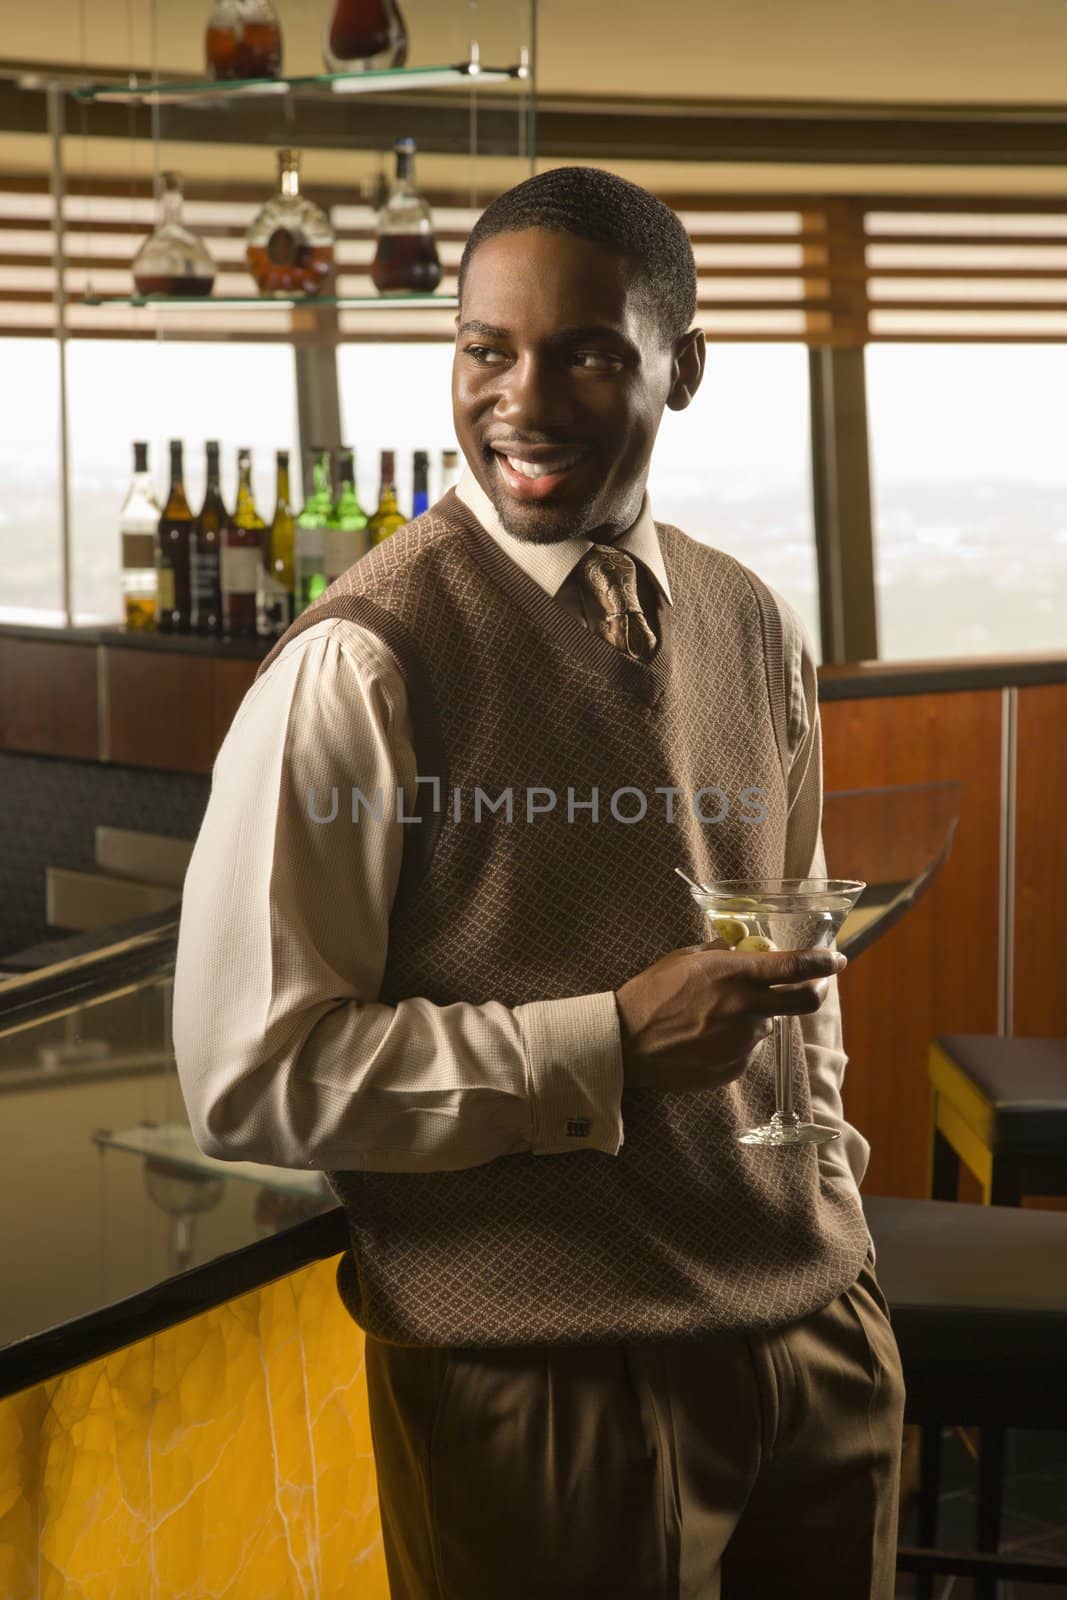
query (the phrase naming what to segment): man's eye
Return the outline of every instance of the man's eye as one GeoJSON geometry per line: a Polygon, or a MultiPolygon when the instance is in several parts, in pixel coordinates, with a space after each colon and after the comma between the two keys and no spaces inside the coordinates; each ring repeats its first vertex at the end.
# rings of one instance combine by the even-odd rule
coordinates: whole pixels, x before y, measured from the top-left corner
{"type": "MultiPolygon", "coordinates": [[[[605,352],[593,351],[573,352],[573,359],[595,360],[613,363],[617,366],[621,365],[620,358],[605,352]]],[[[501,354],[490,347],[475,345],[468,345],[464,350],[480,364],[488,364],[482,357],[501,354]]]]}

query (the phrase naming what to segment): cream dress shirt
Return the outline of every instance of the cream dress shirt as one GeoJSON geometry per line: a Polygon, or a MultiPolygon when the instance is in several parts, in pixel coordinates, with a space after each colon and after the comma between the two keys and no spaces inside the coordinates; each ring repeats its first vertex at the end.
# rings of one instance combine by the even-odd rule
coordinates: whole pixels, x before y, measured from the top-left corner
{"type": "MultiPolygon", "coordinates": [[[[289,1167],[410,1172],[465,1169],[525,1148],[538,1155],[575,1155],[590,1147],[615,1157],[623,1146],[621,1039],[613,991],[507,1006],[498,1002],[437,1004],[416,996],[391,1006],[378,1001],[404,829],[387,803],[382,822],[363,813],[338,851],[339,828],[317,826],[308,813],[328,814],[331,790],[393,796],[401,787],[408,816],[415,798],[416,763],[404,683],[395,659],[377,635],[352,622],[331,618],[295,637],[246,693],[215,760],[209,801],[184,882],[174,987],[173,1044],[194,1140],[206,1155],[289,1167]],[[591,1125],[584,1141],[565,1134],[567,1121],[581,1117],[591,1125]]],[[[781,598],[789,679],[790,817],[812,819],[797,828],[792,875],[825,875],[818,826],[822,776],[814,655],[796,613],[781,598]]],[[[858,1185],[866,1168],[870,1146],[843,1118],[840,1089],[845,1065],[835,978],[819,1011],[801,1019],[816,1118],[842,1128],[842,1139],[819,1148],[819,1163],[858,1185]]],[[[511,558],[558,603],[586,615],[574,568],[592,542],[580,537],[541,547],[512,539],[468,467],[456,492],[511,558]]],[[[638,519],[615,543],[635,556],[653,627],[656,607],[673,603],[647,492],[638,519]]]]}

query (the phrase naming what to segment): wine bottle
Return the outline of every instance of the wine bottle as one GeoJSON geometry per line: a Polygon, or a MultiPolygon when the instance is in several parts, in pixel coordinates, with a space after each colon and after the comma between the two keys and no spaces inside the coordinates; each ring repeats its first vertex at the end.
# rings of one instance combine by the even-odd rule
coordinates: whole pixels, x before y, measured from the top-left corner
{"type": "Polygon", "coordinates": [[[444,450],[442,454],[442,478],[440,491],[442,496],[458,482],[461,472],[458,450],[444,450]]]}
{"type": "Polygon", "coordinates": [[[330,451],[322,446],[313,447],[312,491],[296,521],[295,548],[295,610],[298,615],[317,599],[326,587],[324,560],[324,537],[332,501],[330,451]]]}
{"type": "Polygon", "coordinates": [[[329,514],[324,534],[324,569],[327,586],[365,554],[368,547],[366,532],[368,520],[360,504],[356,493],[354,451],[348,447],[341,447],[338,456],[339,492],[329,514]]]}
{"type": "Polygon", "coordinates": [[[222,631],[221,554],[229,518],[221,494],[220,482],[219,443],[213,440],[206,443],[206,487],[204,501],[192,531],[190,554],[191,620],[192,631],[200,635],[220,635],[222,631]]]}
{"type": "Polygon", "coordinates": [[[251,480],[252,456],[248,448],[238,450],[238,491],[235,511],[227,526],[221,553],[221,578],[224,632],[231,638],[254,637],[256,633],[256,598],[258,571],[262,558],[262,545],[267,525],[256,509],[251,480]]]}
{"type": "Polygon", "coordinates": [[[289,474],[289,451],[279,449],[276,453],[276,487],[275,510],[268,537],[264,545],[264,559],[260,566],[257,593],[257,632],[262,637],[278,637],[286,631],[294,617],[294,561],[295,521],[291,504],[289,474]]]}
{"type": "Polygon", "coordinates": [[[328,73],[352,73],[367,70],[381,70],[403,66],[407,58],[408,38],[406,28],[396,0],[334,0],[333,12],[328,22],[323,39],[323,59],[328,73]]]}
{"type": "Polygon", "coordinates": [[[121,589],[126,630],[139,632],[154,631],[157,587],[155,553],[155,538],[161,513],[148,468],[148,445],[137,441],[134,445],[134,472],[119,517],[121,548],[121,589]]]}
{"type": "Polygon", "coordinates": [[[171,440],[170,445],[170,464],[171,478],[168,497],[158,524],[155,549],[157,584],[156,625],[158,631],[166,633],[190,633],[191,623],[190,564],[190,539],[194,519],[184,490],[183,447],[181,440],[171,440]]]}
{"type": "Polygon", "coordinates": [[[381,450],[381,482],[378,508],[370,520],[369,530],[371,545],[377,545],[408,521],[399,510],[395,485],[395,452],[391,450],[381,450]]]}
{"type": "Polygon", "coordinates": [[[413,458],[413,479],[412,518],[418,517],[428,509],[429,501],[428,485],[429,455],[427,451],[415,450],[413,458]]]}
{"type": "Polygon", "coordinates": [[[383,295],[430,294],[437,288],[442,275],[429,204],[417,191],[414,181],[415,140],[409,136],[395,140],[396,174],[389,196],[376,221],[376,251],[371,267],[371,278],[378,292],[383,295]]]}

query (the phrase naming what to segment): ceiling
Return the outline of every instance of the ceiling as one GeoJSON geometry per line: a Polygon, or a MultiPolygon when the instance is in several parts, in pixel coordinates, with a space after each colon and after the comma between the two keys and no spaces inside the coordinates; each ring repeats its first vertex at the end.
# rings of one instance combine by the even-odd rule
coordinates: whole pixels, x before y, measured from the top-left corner
{"type": "MultiPolygon", "coordinates": [[[[562,0],[539,0],[539,69],[543,92],[757,99],[1067,104],[1067,0],[738,0],[562,0]]],[[[43,4],[5,7],[3,47],[6,58],[123,64],[151,62],[154,32],[160,65],[181,70],[197,68],[210,0],[49,0],[43,4]]],[[[449,59],[464,41],[472,18],[484,50],[525,36],[526,2],[514,0],[401,0],[412,40],[412,59],[449,59]]],[[[314,70],[330,0],[277,0],[291,70],[314,70]]]]}
{"type": "MultiPolygon", "coordinates": [[[[632,100],[809,101],[931,106],[1062,107],[1067,120],[1067,0],[685,0],[540,0],[538,27],[538,92],[632,100]]],[[[34,6],[7,7],[2,38],[7,61],[157,67],[165,73],[199,71],[208,0],[47,0],[34,6]]],[[[610,162],[616,171],[666,191],[807,189],[917,192],[1067,194],[1067,166],[994,168],[795,165],[785,162],[610,162]]],[[[529,0],[400,0],[411,36],[411,63],[459,59],[476,32],[484,62],[513,60],[528,32],[529,0]]],[[[285,36],[287,72],[319,70],[319,40],[331,0],[276,0],[285,36]]],[[[48,155],[46,139],[0,133],[0,169],[43,170],[48,155]]],[[[464,180],[469,160],[427,155],[420,168],[427,185],[464,180]]],[[[78,157],[104,169],[125,159],[102,141],[85,141],[78,157]]],[[[501,162],[499,175],[485,167],[479,181],[505,186],[523,174],[514,163],[501,162]]],[[[323,152],[314,157],[325,181],[353,159],[323,152]]],[[[255,158],[234,152],[235,172],[255,158]]],[[[206,156],[190,152],[190,168],[206,156]]]]}

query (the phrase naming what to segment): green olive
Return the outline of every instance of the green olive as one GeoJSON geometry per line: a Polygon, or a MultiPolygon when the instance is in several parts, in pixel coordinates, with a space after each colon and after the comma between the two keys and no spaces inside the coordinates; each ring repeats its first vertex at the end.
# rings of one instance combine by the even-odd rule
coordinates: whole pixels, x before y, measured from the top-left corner
{"type": "Polygon", "coordinates": [[[709,920],[716,937],[720,938],[733,948],[749,934],[745,923],[737,919],[712,915],[709,920]]]}
{"type": "Polygon", "coordinates": [[[771,940],[765,937],[757,935],[752,935],[741,939],[734,947],[738,952],[776,952],[779,947],[771,940]]]}

